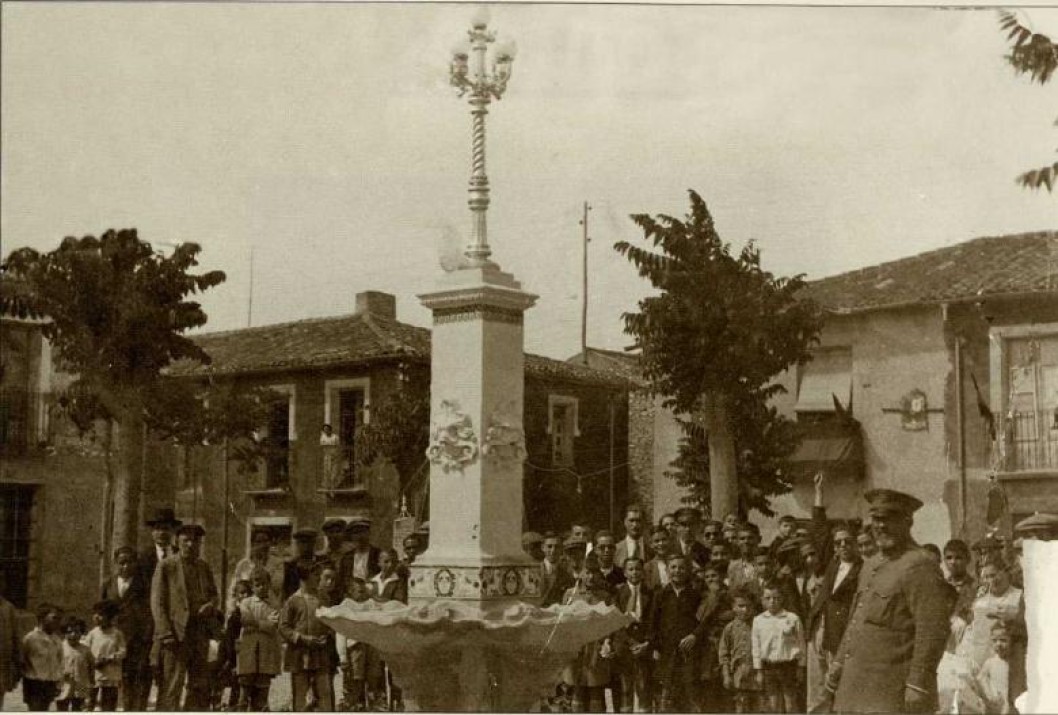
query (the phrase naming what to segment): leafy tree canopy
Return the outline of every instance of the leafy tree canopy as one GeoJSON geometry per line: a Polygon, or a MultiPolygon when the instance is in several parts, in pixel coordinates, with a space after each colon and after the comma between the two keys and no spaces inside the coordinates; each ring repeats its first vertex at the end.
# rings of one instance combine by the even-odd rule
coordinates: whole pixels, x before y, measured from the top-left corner
{"type": "Polygon", "coordinates": [[[100,237],[66,238],[57,249],[44,254],[30,248],[17,249],[8,256],[4,267],[26,287],[23,299],[31,311],[48,317],[41,329],[55,347],[60,366],[87,382],[112,414],[129,407],[120,403],[157,382],[163,369],[175,360],[192,359],[208,364],[210,358],[183,332],[205,324],[207,317],[200,304],[187,297],[224,282],[224,272],[191,273],[201,248],[192,242],[179,245],[169,257],[158,254],[148,242],[140,241],[135,229],[105,231],[100,237]]]}
{"type": "Polygon", "coordinates": [[[639,311],[624,314],[625,329],[641,352],[643,370],[654,392],[663,396],[665,405],[683,417],[684,438],[671,475],[684,485],[691,486],[701,503],[708,503],[709,485],[707,470],[715,480],[718,454],[734,455],[734,468],[738,474],[743,508],[754,507],[767,513],[767,496],[789,489],[781,477],[781,464],[797,444],[796,425],[777,413],[767,401],[784,390],[772,380],[793,364],[807,362],[822,325],[822,312],[815,303],[797,297],[805,284],[803,276],[778,277],[762,268],[760,251],[752,241],[737,253],[720,238],[705,203],[695,191],[690,192],[691,212],[681,220],[667,215],[636,215],[632,217],[654,249],[619,242],[615,246],[659,292],[638,302],[639,311]],[[720,415],[709,437],[702,414],[720,415]],[[717,442],[734,441],[719,452],[717,442]]]}
{"type": "Polygon", "coordinates": [[[721,393],[737,396],[757,393],[767,398],[783,389],[769,382],[790,365],[810,360],[810,348],[822,325],[821,310],[813,303],[796,297],[805,285],[803,276],[777,277],[761,267],[759,248],[751,241],[737,254],[720,239],[705,203],[696,192],[690,191],[691,213],[682,220],[662,214],[655,218],[644,214],[632,216],[657,251],[619,242],[614,248],[636,266],[640,275],[648,279],[661,294],[640,300],[638,312],[624,313],[625,329],[641,352],[644,371],[657,392],[666,397],[666,405],[684,414],[696,411],[704,394],[721,393]]]}
{"type": "MultiPolygon", "coordinates": [[[[1013,44],[1006,59],[1018,74],[1027,74],[1033,82],[1038,82],[1042,85],[1050,81],[1058,65],[1058,45],[1045,35],[1034,32],[1020,22],[1018,18],[1012,11],[1000,10],[1000,28],[1007,32],[1007,40],[1013,44]]],[[[1037,189],[1043,186],[1051,193],[1058,178],[1058,161],[1051,165],[1028,171],[1018,177],[1018,182],[1028,188],[1037,189]]]]}

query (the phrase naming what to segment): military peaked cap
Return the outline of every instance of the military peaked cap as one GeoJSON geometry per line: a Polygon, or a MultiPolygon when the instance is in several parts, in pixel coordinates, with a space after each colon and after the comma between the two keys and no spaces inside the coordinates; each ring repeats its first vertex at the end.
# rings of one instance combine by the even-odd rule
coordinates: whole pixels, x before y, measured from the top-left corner
{"type": "Polygon", "coordinates": [[[865,493],[864,497],[869,505],[868,509],[869,513],[901,513],[909,516],[923,506],[923,502],[915,497],[900,491],[885,489],[874,489],[865,493]]]}

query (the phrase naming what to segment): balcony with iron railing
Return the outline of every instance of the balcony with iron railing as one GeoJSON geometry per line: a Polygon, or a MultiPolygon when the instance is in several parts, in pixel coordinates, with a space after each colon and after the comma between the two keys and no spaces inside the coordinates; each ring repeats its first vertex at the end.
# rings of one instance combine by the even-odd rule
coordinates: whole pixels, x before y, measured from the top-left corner
{"type": "Polygon", "coordinates": [[[357,463],[355,446],[339,444],[337,445],[321,445],[317,446],[316,475],[317,491],[332,497],[365,493],[368,487],[362,470],[357,463]]]}
{"type": "Polygon", "coordinates": [[[1007,415],[1005,422],[1005,472],[1027,472],[1058,471],[1058,412],[1052,414],[1046,411],[1015,412],[1007,415]]]}

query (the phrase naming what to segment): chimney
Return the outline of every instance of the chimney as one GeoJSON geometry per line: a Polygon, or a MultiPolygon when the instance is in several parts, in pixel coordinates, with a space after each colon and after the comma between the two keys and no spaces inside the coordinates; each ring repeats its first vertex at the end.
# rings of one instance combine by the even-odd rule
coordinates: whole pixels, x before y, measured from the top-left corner
{"type": "Polygon", "coordinates": [[[373,316],[396,320],[396,300],[394,295],[379,291],[365,291],[356,294],[356,314],[369,314],[373,316]]]}

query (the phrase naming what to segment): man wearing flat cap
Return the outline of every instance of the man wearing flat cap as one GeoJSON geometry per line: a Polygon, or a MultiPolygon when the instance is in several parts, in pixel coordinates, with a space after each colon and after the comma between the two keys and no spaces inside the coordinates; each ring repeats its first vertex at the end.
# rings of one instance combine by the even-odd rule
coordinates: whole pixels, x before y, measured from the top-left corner
{"type": "Polygon", "coordinates": [[[205,533],[201,525],[182,525],[177,531],[178,554],[160,562],[154,573],[151,590],[151,609],[154,622],[154,646],[158,653],[162,671],[162,687],[158,697],[157,711],[181,709],[181,695],[186,681],[188,694],[182,709],[193,711],[209,710],[210,683],[208,661],[210,635],[219,604],[217,588],[209,567],[200,557],[201,541],[205,533]]]}
{"type": "Polygon", "coordinates": [[[370,543],[372,521],[369,516],[359,515],[351,518],[348,525],[347,534],[352,545],[352,549],[346,554],[342,567],[342,573],[343,582],[354,577],[360,578],[367,581],[380,572],[380,549],[370,543]]]}
{"type": "Polygon", "coordinates": [[[923,503],[906,493],[876,488],[865,495],[869,507],[870,529],[880,552],[863,563],[848,625],[827,677],[827,691],[833,694],[832,711],[846,713],[931,713],[937,710],[937,666],[943,654],[950,627],[949,615],[955,599],[955,592],[945,581],[936,561],[913,541],[910,534],[914,513],[923,503]]]}
{"type": "Polygon", "coordinates": [[[1049,541],[1058,540],[1058,515],[1037,512],[1014,525],[1014,536],[1024,539],[1028,539],[1049,541]]]}

